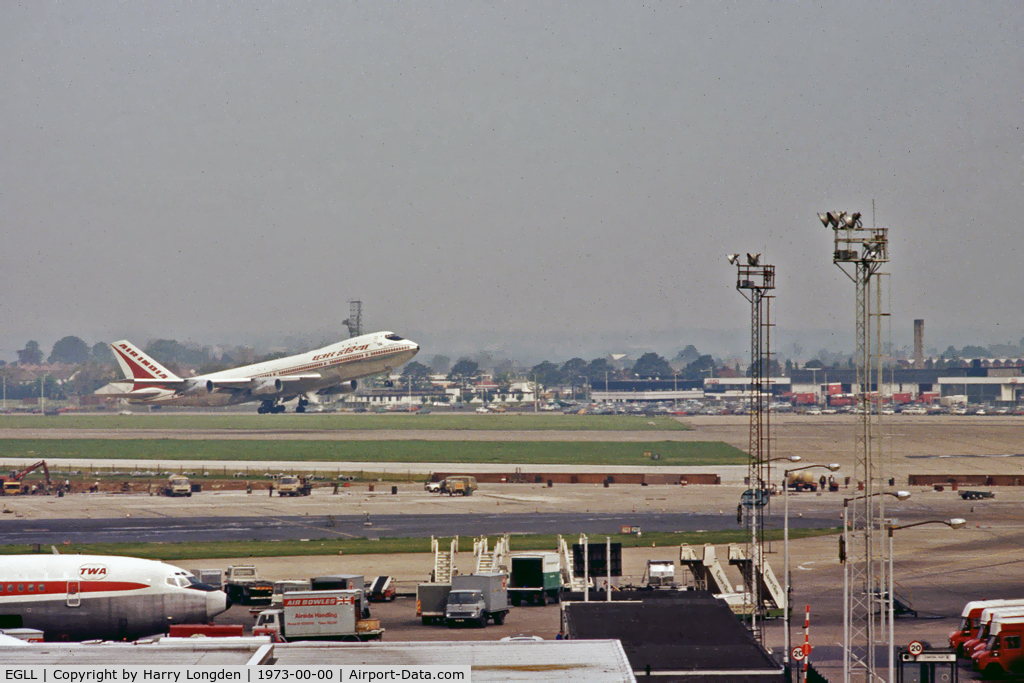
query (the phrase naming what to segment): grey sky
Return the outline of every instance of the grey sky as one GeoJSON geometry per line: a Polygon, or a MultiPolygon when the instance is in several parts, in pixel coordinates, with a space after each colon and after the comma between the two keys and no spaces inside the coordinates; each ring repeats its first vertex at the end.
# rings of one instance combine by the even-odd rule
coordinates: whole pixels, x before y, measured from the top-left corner
{"type": "Polygon", "coordinates": [[[427,355],[490,347],[527,357],[649,346],[670,354],[689,341],[743,347],[748,312],[724,253],[760,250],[778,269],[778,296],[771,308],[783,341],[852,348],[854,288],[830,261],[831,235],[815,218],[817,210],[878,208],[878,225],[891,227],[893,342],[907,344],[912,318],[925,317],[929,344],[1018,341],[1024,329],[1017,277],[1020,239],[1013,228],[1022,212],[1022,15],[1020,3],[583,3],[30,3],[0,5],[0,212],[4,227],[0,258],[0,359],[33,337],[47,348],[64,333],[95,340],[162,337],[209,342],[275,342],[291,335],[340,336],[349,298],[362,298],[369,327],[392,329],[418,339],[427,355]]]}

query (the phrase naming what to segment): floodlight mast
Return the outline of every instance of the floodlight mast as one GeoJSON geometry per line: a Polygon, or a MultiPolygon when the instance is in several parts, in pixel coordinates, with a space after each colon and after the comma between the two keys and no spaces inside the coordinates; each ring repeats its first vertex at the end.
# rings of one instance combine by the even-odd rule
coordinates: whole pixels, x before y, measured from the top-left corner
{"type": "Polygon", "coordinates": [[[773,297],[768,293],[775,288],[775,269],[773,265],[761,264],[761,254],[746,253],[745,263],[738,254],[729,254],[728,261],[737,267],[737,290],[751,303],[750,418],[748,480],[751,493],[746,516],[748,530],[746,548],[746,558],[749,568],[745,575],[747,589],[744,594],[744,614],[749,620],[752,635],[763,645],[764,637],[762,625],[765,615],[764,602],[760,596],[760,582],[763,575],[764,543],[767,537],[764,526],[765,506],[769,500],[768,489],[770,478],[770,420],[767,402],[770,392],[770,301],[773,297]]]}
{"type": "Polygon", "coordinates": [[[854,282],[856,294],[856,407],[858,418],[854,450],[854,478],[864,484],[864,495],[853,499],[848,522],[851,528],[844,566],[844,683],[862,674],[865,681],[877,681],[875,662],[876,642],[885,642],[882,595],[885,582],[887,546],[874,530],[879,529],[885,516],[882,483],[884,478],[881,437],[881,317],[889,314],[882,312],[880,269],[888,260],[888,228],[864,228],[860,212],[830,211],[818,216],[823,225],[834,232],[833,262],[854,282]]]}

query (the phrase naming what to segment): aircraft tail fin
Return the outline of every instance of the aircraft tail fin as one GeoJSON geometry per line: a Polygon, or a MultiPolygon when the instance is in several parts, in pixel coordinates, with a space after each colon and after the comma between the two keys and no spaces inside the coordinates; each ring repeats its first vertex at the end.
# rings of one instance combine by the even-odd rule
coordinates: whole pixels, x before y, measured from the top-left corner
{"type": "Polygon", "coordinates": [[[126,378],[139,382],[153,382],[182,381],[175,374],[147,355],[127,340],[121,340],[110,344],[115,356],[126,378]]]}

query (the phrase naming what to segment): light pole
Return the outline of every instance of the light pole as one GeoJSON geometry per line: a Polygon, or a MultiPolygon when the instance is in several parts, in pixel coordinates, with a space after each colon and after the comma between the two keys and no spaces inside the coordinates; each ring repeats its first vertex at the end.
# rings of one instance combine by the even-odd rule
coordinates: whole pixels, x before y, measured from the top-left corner
{"type": "Polygon", "coordinates": [[[811,464],[785,470],[783,479],[784,495],[784,588],[787,603],[784,607],[784,617],[785,631],[784,640],[785,644],[784,655],[784,665],[788,667],[790,662],[791,636],[790,596],[791,592],[789,560],[789,525],[788,480],[790,473],[815,468],[823,468],[835,473],[841,466],[837,462],[828,464],[811,464]]]}
{"type": "MultiPolygon", "coordinates": [[[[901,501],[908,500],[911,496],[910,491],[901,490],[895,492],[881,491],[843,499],[843,532],[841,537],[843,558],[844,599],[843,604],[844,625],[843,642],[844,651],[843,658],[844,683],[849,683],[852,659],[852,649],[850,628],[851,606],[850,579],[850,565],[849,558],[845,556],[848,551],[850,538],[849,529],[849,503],[883,495],[890,495],[901,501]]],[[[870,586],[864,588],[870,591],[870,586]]]]}
{"type": "Polygon", "coordinates": [[[889,569],[888,586],[888,623],[889,629],[888,649],[889,683],[895,683],[894,635],[894,585],[893,570],[894,566],[893,553],[893,531],[900,530],[930,524],[942,524],[954,529],[962,529],[966,524],[966,520],[962,518],[952,518],[948,520],[928,520],[902,525],[893,525],[891,518],[887,524],[888,536],[889,569]]]}

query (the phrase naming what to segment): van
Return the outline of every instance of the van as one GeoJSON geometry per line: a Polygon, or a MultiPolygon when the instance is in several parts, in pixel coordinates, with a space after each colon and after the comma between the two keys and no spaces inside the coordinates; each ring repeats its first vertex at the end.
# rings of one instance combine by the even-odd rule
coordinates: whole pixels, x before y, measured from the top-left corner
{"type": "Polygon", "coordinates": [[[470,496],[478,487],[475,477],[469,476],[452,476],[444,480],[441,489],[441,493],[447,493],[449,496],[459,494],[457,495],[470,496]]]}

